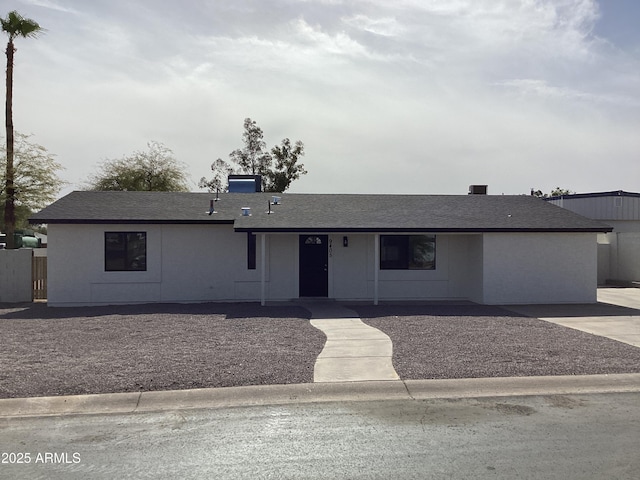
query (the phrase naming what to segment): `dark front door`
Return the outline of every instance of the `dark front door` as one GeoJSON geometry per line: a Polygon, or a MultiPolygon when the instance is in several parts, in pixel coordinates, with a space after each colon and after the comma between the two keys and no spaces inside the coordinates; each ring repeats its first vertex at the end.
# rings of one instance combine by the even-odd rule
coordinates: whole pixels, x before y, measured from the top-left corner
{"type": "Polygon", "coordinates": [[[299,297],[328,297],[328,235],[301,235],[299,239],[299,297]]]}

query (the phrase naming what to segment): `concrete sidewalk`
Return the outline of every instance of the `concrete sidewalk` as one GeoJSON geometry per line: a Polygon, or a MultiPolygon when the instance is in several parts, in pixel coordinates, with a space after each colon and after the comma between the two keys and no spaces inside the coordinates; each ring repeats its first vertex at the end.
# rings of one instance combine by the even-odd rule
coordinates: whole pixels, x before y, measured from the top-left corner
{"type": "Polygon", "coordinates": [[[324,348],[317,358],[314,369],[314,382],[378,381],[393,380],[400,380],[392,364],[393,345],[389,337],[381,331],[362,322],[355,311],[342,306],[334,302],[324,301],[300,304],[312,313],[311,324],[323,332],[327,338],[324,348]]]}
{"type": "Polygon", "coordinates": [[[533,305],[505,307],[515,312],[567,327],[626,343],[640,348],[640,289],[634,288],[598,288],[598,304],[572,305],[533,305]]]}

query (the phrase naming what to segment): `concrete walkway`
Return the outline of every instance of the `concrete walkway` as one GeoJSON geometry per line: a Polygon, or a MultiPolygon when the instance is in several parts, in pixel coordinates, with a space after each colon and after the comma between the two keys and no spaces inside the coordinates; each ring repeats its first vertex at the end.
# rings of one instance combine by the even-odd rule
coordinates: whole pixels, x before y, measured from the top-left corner
{"type": "Polygon", "coordinates": [[[598,289],[598,303],[590,305],[534,305],[507,307],[511,310],[546,321],[596,335],[605,337],[635,346],[640,348],[640,289],[634,288],[608,288],[604,287],[598,289]]]}
{"type": "Polygon", "coordinates": [[[392,364],[392,343],[389,337],[379,330],[363,323],[354,311],[333,302],[309,302],[301,304],[304,308],[310,311],[312,315],[311,324],[323,332],[327,337],[326,343],[315,364],[314,371],[314,382],[340,382],[400,380],[392,364]]]}

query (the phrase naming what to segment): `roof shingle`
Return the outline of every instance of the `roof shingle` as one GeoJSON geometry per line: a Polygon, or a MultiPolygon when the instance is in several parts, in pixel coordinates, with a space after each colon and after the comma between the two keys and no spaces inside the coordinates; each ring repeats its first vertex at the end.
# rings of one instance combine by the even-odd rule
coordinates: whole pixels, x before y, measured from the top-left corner
{"type": "Polygon", "coordinates": [[[237,231],[271,232],[304,231],[419,232],[501,232],[516,231],[563,232],[601,232],[612,231],[608,225],[584,217],[531,196],[447,195],[281,194],[281,204],[268,206],[273,194],[261,193],[223,193],[215,204],[216,213],[209,215],[209,203],[216,195],[205,193],[160,192],[110,192],[82,191],[69,194],[31,217],[31,223],[104,223],[233,224],[237,231]],[[252,216],[242,216],[241,207],[251,207],[252,216]]]}

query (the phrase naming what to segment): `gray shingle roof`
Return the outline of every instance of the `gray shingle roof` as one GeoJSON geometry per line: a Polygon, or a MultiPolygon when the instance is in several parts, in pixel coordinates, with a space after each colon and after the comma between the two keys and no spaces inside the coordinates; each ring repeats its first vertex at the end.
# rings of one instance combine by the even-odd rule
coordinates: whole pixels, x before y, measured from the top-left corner
{"type": "Polygon", "coordinates": [[[203,193],[145,192],[103,192],[87,191],[71,193],[31,217],[32,223],[110,223],[233,224],[237,231],[271,232],[304,231],[329,232],[377,231],[480,232],[535,231],[546,232],[599,232],[612,231],[608,225],[584,217],[531,196],[449,195],[354,195],[332,194],[282,194],[281,204],[271,206],[272,214],[267,213],[272,195],[266,193],[244,194],[220,194],[220,200],[214,203],[217,213],[208,216],[209,202],[215,195],[203,193]],[[252,216],[242,216],[241,207],[250,207],[252,216]]]}

